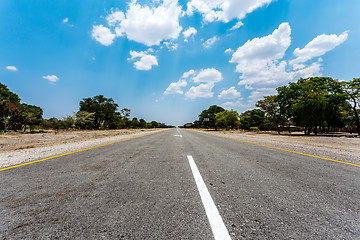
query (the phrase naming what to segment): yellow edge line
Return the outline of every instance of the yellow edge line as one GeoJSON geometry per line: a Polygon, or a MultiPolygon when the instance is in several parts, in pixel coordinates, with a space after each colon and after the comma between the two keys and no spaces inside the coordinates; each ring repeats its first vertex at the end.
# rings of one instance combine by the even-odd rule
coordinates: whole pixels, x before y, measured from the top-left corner
{"type": "Polygon", "coordinates": [[[221,136],[209,133],[198,131],[204,134],[206,134],[214,136],[228,139],[246,143],[252,144],[265,147],[279,150],[289,152],[298,154],[308,156],[325,160],[339,163],[360,167],[360,165],[348,162],[341,161],[323,157],[318,156],[304,153],[299,152],[281,148],[270,146],[252,142],[241,140],[229,137],[221,136]]]}
{"type": "Polygon", "coordinates": [[[46,158],[28,162],[12,166],[3,168],[0,168],[0,172],[3,171],[19,167],[29,165],[35,163],[44,161],[60,157],[72,154],[89,150],[105,146],[109,145],[126,141],[142,137],[147,136],[158,132],[152,132],[154,133],[150,133],[139,136],[129,138],[117,141],[91,147],[70,152],[46,158]]]}

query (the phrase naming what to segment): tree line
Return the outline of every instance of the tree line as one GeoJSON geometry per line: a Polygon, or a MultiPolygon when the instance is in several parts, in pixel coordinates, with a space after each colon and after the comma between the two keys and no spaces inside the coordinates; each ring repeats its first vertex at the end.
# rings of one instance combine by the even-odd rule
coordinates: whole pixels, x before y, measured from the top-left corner
{"type": "Polygon", "coordinates": [[[232,129],[240,129],[257,131],[262,130],[277,130],[279,134],[282,128],[294,126],[302,128],[306,136],[313,132],[316,134],[320,131],[325,132],[334,127],[342,128],[355,129],[360,136],[360,129],[359,109],[360,99],[360,78],[355,78],[349,81],[338,81],[328,77],[313,77],[304,79],[302,78],[296,82],[292,82],[285,86],[278,87],[276,95],[267,96],[256,102],[256,109],[248,110],[240,114],[233,110],[226,110],[219,106],[214,105],[201,112],[198,119],[192,123],[185,124],[184,127],[202,128],[210,128],[214,129],[223,128],[227,130],[232,129]]]}
{"type": "Polygon", "coordinates": [[[21,103],[21,100],[17,94],[10,91],[6,85],[0,83],[0,131],[16,131],[21,130],[25,132],[27,129],[31,131],[36,128],[39,129],[52,129],[56,130],[63,129],[113,129],[136,128],[165,128],[172,127],[165,124],[154,121],[148,122],[143,119],[139,119],[135,117],[131,119],[130,116],[131,110],[127,108],[124,108],[118,111],[119,105],[111,98],[107,98],[102,95],[98,95],[91,98],[85,98],[79,102],[79,110],[73,116],[69,116],[58,119],[58,118],[43,119],[43,111],[40,107],[33,105],[29,105],[25,103],[21,103]]]}

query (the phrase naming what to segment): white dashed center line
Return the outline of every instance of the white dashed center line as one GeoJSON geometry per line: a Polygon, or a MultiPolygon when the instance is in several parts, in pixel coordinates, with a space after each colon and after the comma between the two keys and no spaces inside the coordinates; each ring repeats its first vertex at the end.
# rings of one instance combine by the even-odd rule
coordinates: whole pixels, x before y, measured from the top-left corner
{"type": "Polygon", "coordinates": [[[208,190],[195,163],[192,156],[188,155],[187,157],[197,186],[204,207],[211,227],[215,240],[231,240],[231,238],[224,223],[208,190]]]}

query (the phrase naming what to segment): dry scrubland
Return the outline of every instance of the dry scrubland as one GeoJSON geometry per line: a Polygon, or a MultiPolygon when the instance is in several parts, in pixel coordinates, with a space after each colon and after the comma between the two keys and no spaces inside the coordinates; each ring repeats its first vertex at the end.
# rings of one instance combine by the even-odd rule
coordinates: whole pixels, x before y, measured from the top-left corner
{"type": "Polygon", "coordinates": [[[162,129],[148,129],[144,130],[140,129],[132,129],[130,130],[104,130],[58,131],[51,131],[44,133],[27,134],[15,133],[10,133],[0,134],[0,167],[4,167],[52,156],[78,150],[125,139],[151,133],[153,132],[162,131],[162,129]]]}
{"type": "Polygon", "coordinates": [[[211,131],[201,130],[201,132],[246,141],[285,149],[332,159],[349,162],[357,164],[360,164],[360,138],[351,138],[343,136],[339,137],[319,136],[304,136],[303,133],[292,133],[292,135],[285,134],[279,135],[272,133],[258,133],[238,131],[211,131]]]}

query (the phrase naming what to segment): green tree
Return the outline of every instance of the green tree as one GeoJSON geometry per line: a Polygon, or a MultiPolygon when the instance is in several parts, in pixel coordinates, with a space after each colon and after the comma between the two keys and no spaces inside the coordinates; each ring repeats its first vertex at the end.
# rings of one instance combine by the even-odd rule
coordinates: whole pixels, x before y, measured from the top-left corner
{"type": "Polygon", "coordinates": [[[43,111],[40,107],[34,105],[30,105],[23,103],[25,104],[21,104],[22,118],[22,120],[24,131],[26,131],[27,124],[29,126],[30,130],[31,131],[34,125],[40,125],[42,121],[42,117],[43,111]]]}
{"type": "Polygon", "coordinates": [[[300,79],[295,83],[289,83],[289,85],[277,88],[278,94],[275,100],[279,103],[281,113],[285,115],[289,119],[296,125],[305,127],[305,134],[310,134],[311,129],[314,127],[316,135],[317,133],[318,126],[329,126],[329,124],[339,124],[341,116],[341,109],[345,107],[346,103],[346,96],[343,91],[340,83],[328,77],[312,77],[305,79],[300,79]]]}
{"type": "Polygon", "coordinates": [[[146,128],[147,124],[145,120],[144,119],[140,119],[139,122],[139,127],[142,128],[146,128]]]}
{"type": "Polygon", "coordinates": [[[75,125],[77,128],[84,129],[89,129],[93,128],[94,121],[94,117],[95,113],[93,113],[85,111],[78,111],[75,115],[75,125]]]}
{"type": "Polygon", "coordinates": [[[114,121],[119,117],[120,117],[120,113],[116,112],[118,106],[114,101],[112,98],[107,98],[102,95],[97,95],[97,96],[90,98],[85,98],[81,101],[80,102],[80,111],[84,111],[92,113],[94,113],[94,120],[93,124],[95,128],[101,129],[109,127],[110,123],[114,121]]]}
{"type": "Polygon", "coordinates": [[[131,121],[131,127],[134,128],[138,128],[139,126],[139,122],[137,118],[135,116],[131,121]]]}
{"type": "Polygon", "coordinates": [[[251,127],[257,127],[261,129],[264,127],[265,117],[265,113],[259,109],[252,109],[254,110],[250,110],[246,111],[240,115],[240,127],[243,129],[250,130],[251,127]]]}
{"type": "Polygon", "coordinates": [[[17,94],[14,93],[9,90],[7,86],[1,83],[0,84],[0,125],[5,131],[9,127],[7,126],[15,124],[10,120],[15,120],[17,114],[19,114],[20,108],[21,107],[20,103],[20,99],[17,94]]]}
{"type": "Polygon", "coordinates": [[[281,116],[279,103],[275,100],[277,96],[265,96],[264,99],[258,101],[255,106],[259,108],[265,113],[265,117],[267,118],[268,126],[268,127],[272,128],[276,128],[278,132],[279,135],[280,133],[279,125],[283,125],[286,120],[284,116],[281,116]]]}
{"type": "Polygon", "coordinates": [[[215,114],[215,123],[217,127],[225,127],[226,130],[232,129],[235,127],[236,123],[239,119],[239,115],[236,111],[232,110],[225,110],[221,112],[215,114]]]}
{"type": "Polygon", "coordinates": [[[346,82],[343,83],[343,88],[345,93],[347,94],[350,101],[353,114],[355,121],[354,119],[355,126],[356,124],[358,134],[360,135],[360,122],[359,109],[357,108],[360,108],[360,78],[354,78],[353,80],[346,82]]]}
{"type": "Polygon", "coordinates": [[[200,115],[199,116],[199,122],[200,122],[202,127],[207,128],[213,128],[217,130],[217,128],[215,118],[215,114],[221,112],[225,110],[225,109],[221,107],[216,105],[212,105],[207,109],[202,111],[200,115]]]}

